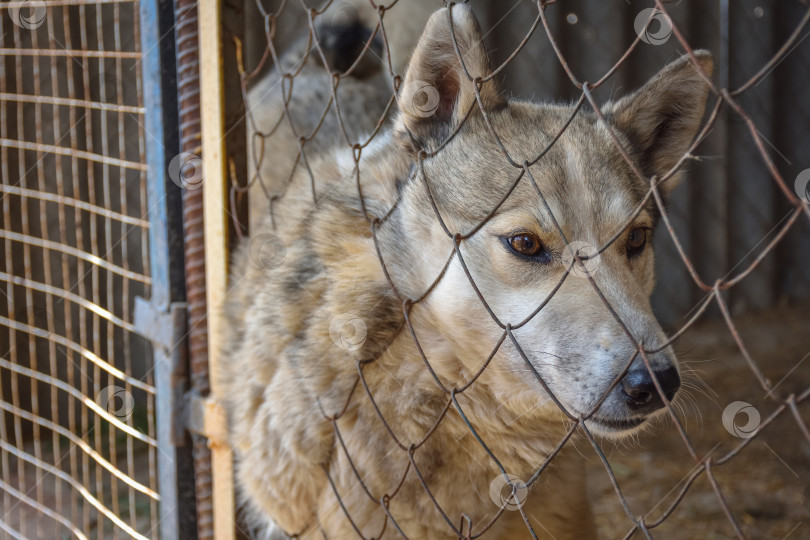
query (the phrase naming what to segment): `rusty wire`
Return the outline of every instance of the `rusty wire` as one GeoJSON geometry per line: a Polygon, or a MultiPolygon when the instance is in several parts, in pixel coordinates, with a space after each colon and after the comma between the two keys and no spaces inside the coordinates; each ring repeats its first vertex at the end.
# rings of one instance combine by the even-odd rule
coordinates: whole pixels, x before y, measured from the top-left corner
{"type": "MultiPolygon", "coordinates": [[[[710,88],[710,93],[717,101],[706,106],[709,113],[694,142],[673,168],[660,178],[644,176],[610,126],[593,96],[627,60],[640,43],[639,34],[614,64],[595,82],[581,81],[570,67],[559,46],[545,12],[554,1],[536,0],[537,16],[514,51],[486,77],[473,78],[464,65],[454,34],[453,43],[468,80],[474,83],[477,108],[506,162],[515,169],[515,178],[509,189],[481,222],[467,232],[454,232],[444,221],[431,193],[431,183],[423,168],[424,160],[439,154],[464,125],[473,108],[436,151],[417,155],[417,180],[423,184],[436,218],[454,249],[433,283],[416,300],[403,296],[392,279],[378,243],[377,232],[393,211],[394,207],[380,220],[367,214],[359,180],[359,156],[379,132],[397,98],[396,91],[367,141],[353,142],[344,123],[351,121],[341,114],[337,92],[343,78],[351,76],[360,59],[342,74],[334,73],[330,96],[313,130],[307,134],[296,131],[289,108],[293,82],[304,65],[284,66],[281,53],[274,42],[278,21],[288,4],[283,0],[275,12],[269,12],[256,0],[256,7],[264,19],[267,44],[258,66],[248,73],[242,64],[241,47],[237,59],[242,77],[243,100],[248,105],[248,87],[270,63],[284,85],[284,109],[274,126],[258,126],[249,106],[246,115],[251,128],[261,140],[274,136],[281,122],[289,123],[299,149],[288,182],[300,166],[308,171],[314,200],[316,179],[309,168],[306,144],[316,136],[330,110],[335,110],[344,144],[354,152],[358,197],[372,233],[382,271],[401,305],[405,322],[397,333],[410,332],[426,369],[447,398],[434,424],[419,442],[401,441],[380,409],[363,373],[370,361],[356,363],[357,377],[340,412],[331,415],[319,408],[326,421],[331,422],[336,438],[336,450],[344,455],[359,485],[370,500],[378,504],[386,519],[372,538],[379,538],[390,525],[405,537],[389,507],[411,470],[448,526],[448,532],[460,538],[478,538],[490,528],[506,509],[502,506],[490,522],[476,525],[463,515],[460,525],[444,512],[413,458],[452,409],[459,414],[478,443],[514,489],[498,459],[470,421],[456,398],[479,379],[507,338],[522,357],[530,371],[572,425],[525,485],[532,486],[575,432],[580,429],[601,460],[630,525],[625,539],[639,532],[646,538],[673,513],[697,479],[705,475],[735,536],[745,537],[713,471],[731,460],[754,439],[749,437],[717,459],[696,450],[678,415],[654,375],[653,382],[684,445],[695,463],[672,502],[655,516],[633,514],[607,458],[584,422],[595,412],[638,358],[652,375],[649,355],[668,347],[692,327],[713,303],[717,306],[736,345],[762,389],[776,407],[760,424],[761,431],[788,410],[803,437],[810,443],[810,431],[796,406],[810,398],[810,387],[798,393],[781,394],[775,390],[749,352],[729,312],[728,304],[720,292],[734,287],[760,264],[802,217],[810,219],[810,206],[798,198],[771,160],[754,122],[736,99],[765,76],[795,45],[810,21],[810,8],[798,22],[793,32],[766,64],[737,89],[719,88],[712,82],[695,57],[694,51],[673,21],[672,32],[710,88]],[[599,254],[612,245],[651,199],[660,212],[662,222],[695,285],[707,294],[690,317],[666,342],[649,350],[636,340],[588,273],[588,282],[637,350],[590,412],[579,417],[566,410],[531,363],[513,333],[539,313],[582,259],[578,253],[550,294],[525,320],[512,324],[499,320],[486,302],[465,263],[459,246],[479,231],[522,181],[532,184],[561,239],[567,243],[564,233],[528,167],[542,160],[586,102],[609,132],[613,143],[635,175],[651,187],[630,217],[595,253],[599,254]],[[793,208],[771,240],[748,266],[711,284],[703,281],[679,240],[658,188],[672,177],[714,127],[723,108],[742,119],[773,181],[793,208]],[[581,92],[568,121],[532,161],[518,162],[512,158],[491,123],[481,97],[481,87],[502,72],[541,26],[571,84],[581,92]],[[412,307],[429,296],[456,257],[477,297],[503,333],[470,381],[460,388],[449,388],[442,382],[423,351],[410,317],[412,307]],[[385,493],[373,493],[365,483],[348,450],[337,424],[359,392],[363,392],[396,446],[404,454],[402,479],[385,493]]],[[[384,44],[384,57],[393,87],[397,90],[403,79],[393,70],[384,20],[386,12],[398,2],[384,5],[370,1],[379,18],[360,56],[367,52],[374,36],[380,36],[384,44]]],[[[316,55],[328,73],[333,73],[316,34],[317,19],[329,9],[331,1],[315,10],[300,1],[307,14],[307,55],[316,55]]],[[[257,174],[241,185],[232,177],[231,198],[244,194],[257,182],[268,199],[270,216],[274,215],[274,204],[284,196],[270,193],[261,174],[261,161],[272,158],[261,148],[255,159],[257,174]]],[[[325,463],[323,470],[343,512],[360,538],[365,537],[341,497],[325,463]]],[[[654,6],[664,14],[668,11],[662,0],[655,0],[654,6]]],[[[523,514],[529,536],[537,537],[527,517],[523,514]]],[[[234,226],[239,230],[243,226],[234,216],[234,226]]]]}
{"type": "Polygon", "coordinates": [[[45,538],[76,537],[147,538],[153,535],[158,523],[157,452],[154,379],[150,373],[142,374],[144,356],[151,357],[134,328],[134,297],[148,296],[150,285],[144,113],[137,1],[117,2],[5,2],[0,5],[0,234],[3,246],[0,267],[0,493],[0,536],[7,538],[45,538]]]}

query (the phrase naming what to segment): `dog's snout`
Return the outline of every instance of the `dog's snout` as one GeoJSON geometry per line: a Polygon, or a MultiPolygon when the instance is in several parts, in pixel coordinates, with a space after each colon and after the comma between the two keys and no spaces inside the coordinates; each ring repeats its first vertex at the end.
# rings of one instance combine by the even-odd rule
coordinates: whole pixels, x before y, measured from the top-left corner
{"type": "MultiPolygon", "coordinates": [[[[627,404],[632,410],[650,412],[663,407],[663,402],[647,369],[642,368],[632,370],[622,379],[621,386],[627,404]]],[[[655,371],[654,373],[667,399],[671,401],[680,387],[681,381],[677,370],[674,366],[670,366],[665,369],[655,371]]]]}

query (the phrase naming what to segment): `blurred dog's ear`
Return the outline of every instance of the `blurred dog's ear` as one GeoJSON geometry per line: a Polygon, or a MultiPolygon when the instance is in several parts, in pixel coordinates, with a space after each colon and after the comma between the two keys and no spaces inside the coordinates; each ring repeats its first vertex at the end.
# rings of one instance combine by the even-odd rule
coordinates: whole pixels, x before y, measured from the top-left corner
{"type": "MultiPolygon", "coordinates": [[[[638,159],[642,171],[647,177],[664,175],[673,167],[688,149],[698,131],[708,96],[709,86],[695,67],[687,54],[667,65],[640,89],[614,103],[608,103],[602,109],[607,119],[627,136],[631,144],[631,149],[638,159]]],[[[705,72],[710,76],[713,70],[713,57],[708,51],[699,50],[694,53],[705,72]]],[[[663,190],[667,195],[677,182],[677,176],[662,185],[663,190]]]]}
{"type": "MultiPolygon", "coordinates": [[[[472,115],[477,112],[475,84],[470,78],[485,77],[491,72],[481,30],[477,21],[468,5],[460,4],[439,10],[431,16],[413,53],[398,95],[399,113],[395,126],[395,133],[398,139],[412,151],[435,148],[453,131],[473,107],[472,115]]],[[[493,79],[483,84],[480,92],[485,111],[505,104],[493,79]]]]}

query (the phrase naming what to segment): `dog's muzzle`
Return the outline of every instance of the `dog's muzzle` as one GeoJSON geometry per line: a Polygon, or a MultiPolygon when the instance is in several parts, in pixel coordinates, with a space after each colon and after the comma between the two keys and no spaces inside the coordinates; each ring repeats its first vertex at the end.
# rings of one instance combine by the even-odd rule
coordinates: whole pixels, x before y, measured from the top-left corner
{"type": "MultiPolygon", "coordinates": [[[[613,391],[607,409],[604,408],[591,417],[591,422],[604,432],[617,435],[624,431],[633,429],[641,425],[654,413],[664,407],[664,402],[649,371],[644,367],[631,369],[613,391]]],[[[652,371],[667,401],[671,401],[675,396],[681,385],[681,381],[677,368],[668,361],[666,367],[652,371]]]]}

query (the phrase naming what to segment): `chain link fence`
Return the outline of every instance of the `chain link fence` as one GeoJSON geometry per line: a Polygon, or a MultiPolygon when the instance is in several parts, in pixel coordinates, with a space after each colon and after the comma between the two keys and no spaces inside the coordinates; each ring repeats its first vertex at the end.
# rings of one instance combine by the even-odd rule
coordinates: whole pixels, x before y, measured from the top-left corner
{"type": "MultiPolygon", "coordinates": [[[[431,201],[422,219],[442,230],[439,241],[450,255],[429,285],[411,295],[396,286],[412,271],[392,266],[386,224],[398,219],[399,199],[385,209],[367,207],[370,170],[362,158],[377,149],[405,101],[433,110],[431,86],[406,89],[403,79],[412,49],[439,1],[399,0],[385,5],[369,1],[248,0],[222,3],[225,108],[230,246],[245,240],[249,259],[264,269],[281,269],[299,246],[288,231],[309,220],[330,194],[330,180],[319,175],[337,154],[357,188],[351,198],[376,249],[373,257],[387,297],[395,299],[390,342],[380,344],[381,320],[348,312],[328,313],[309,281],[317,268],[295,267],[284,279],[311,296],[297,311],[328,319],[329,357],[353,358],[349,375],[315,398],[301,423],[314,419],[334,435],[328,460],[321,463],[330,513],[318,517],[363,538],[417,537],[404,526],[403,508],[426,504],[448,538],[496,537],[517,516],[520,537],[544,537],[543,521],[526,502],[538,497],[569,454],[582,453],[596,526],[604,537],[804,537],[810,513],[807,341],[810,287],[810,166],[807,161],[810,71],[810,10],[806,2],[693,2],[569,0],[492,2],[470,1],[490,52],[492,71],[476,79],[465,71],[476,102],[450,140],[476,120],[500,163],[515,174],[509,191],[494,196],[482,219],[469,229],[458,230],[432,198],[443,186],[424,166],[443,158],[444,143],[434,152],[418,152],[399,189],[414,189],[431,201]],[[518,189],[547,200],[534,168],[550,165],[550,153],[580,115],[605,115],[599,105],[639,87],[671,59],[706,48],[716,57],[709,102],[698,136],[685,155],[686,179],[663,204],[663,178],[641,175],[618,133],[610,132],[612,146],[645,188],[634,216],[645,205],[661,214],[655,238],[658,281],[652,304],[671,337],[651,350],[638,341],[594,279],[593,257],[615,247],[619,232],[588,252],[572,249],[554,291],[520,321],[496,317],[465,251],[518,189]],[[668,421],[628,442],[613,442],[594,435],[586,422],[598,406],[579,415],[564,405],[534,365],[519,330],[554,305],[557,291],[572,279],[605,302],[605,315],[622,328],[635,352],[598,402],[602,403],[634,362],[652,373],[651,357],[671,344],[678,350],[684,387],[673,402],[654,378],[668,421]],[[528,476],[506,469],[503,445],[486,437],[489,423],[520,423],[520,418],[480,415],[476,390],[504,372],[500,352],[510,347],[524,358],[518,374],[546,391],[564,428],[528,476]],[[420,310],[450,278],[455,271],[500,335],[473,359],[477,366],[460,384],[439,371],[440,361],[420,339],[420,310]],[[495,83],[512,97],[573,103],[569,119],[524,161],[511,151],[483,103],[495,83]],[[422,409],[390,410],[389,395],[417,376],[428,413],[421,433],[402,432],[422,409]],[[384,428],[387,452],[369,453],[350,425],[359,416],[384,428]],[[399,338],[420,352],[405,374],[384,371],[386,350],[399,338]],[[451,485],[426,462],[470,460],[470,473],[488,480],[451,485]],[[452,495],[477,492],[493,509],[483,522],[455,508],[452,495]],[[466,455],[445,455],[434,441],[459,425],[466,455]],[[383,483],[368,474],[383,457],[397,481],[383,483]]],[[[202,192],[168,163],[172,155],[201,163],[196,5],[185,1],[151,33],[167,67],[180,75],[181,95],[151,99],[179,102],[179,134],[147,111],[144,85],[139,7],[173,12],[158,2],[49,0],[0,3],[0,336],[0,538],[141,538],[193,536],[210,537],[221,513],[211,496],[219,477],[207,448],[219,445],[203,427],[194,437],[197,474],[192,478],[183,402],[165,401],[191,384],[200,397],[208,394],[207,316],[222,306],[206,306],[201,252],[217,239],[201,237],[202,192]],[[194,277],[189,299],[190,360],[177,334],[163,345],[176,364],[156,366],[151,346],[136,334],[135,297],[157,295],[167,303],[183,301],[181,278],[150,275],[155,207],[147,177],[157,171],[184,190],[187,272],[194,277]],[[146,156],[156,137],[168,162],[152,166],[146,156]],[[188,507],[194,479],[198,512],[188,507]],[[185,482],[187,494],[161,490],[185,482]]],[[[550,231],[569,241],[561,224],[572,216],[549,211],[550,231]]],[[[179,232],[163,230],[167,252],[178,246],[179,232]]],[[[245,518],[240,536],[259,536],[245,518]]],[[[358,297],[374,283],[356,278],[358,297]]],[[[215,394],[206,405],[242,397],[215,394]]],[[[177,215],[158,227],[179,229],[177,215]]],[[[453,36],[451,55],[464,49],[453,36]]],[[[285,392],[305,389],[303,378],[285,392]]]]}
{"type": "MultiPolygon", "coordinates": [[[[482,104],[488,84],[497,79],[513,97],[572,101],[574,116],[587,109],[601,119],[600,103],[638,87],[668,61],[685,52],[697,67],[696,48],[712,50],[716,65],[706,114],[697,138],[679,162],[689,162],[686,179],[665,206],[659,187],[673,172],[652,180],[640,173],[618,134],[610,133],[616,148],[648,188],[639,207],[651,202],[662,216],[655,239],[659,280],[653,303],[672,338],[650,351],[638,343],[586,270],[583,286],[594,289],[637,350],[610,388],[614,389],[635,359],[652,371],[649,356],[669,345],[686,346],[683,374],[691,396],[671,403],[655,380],[670,422],[638,440],[654,449],[630,448],[596,438],[584,422],[596,409],[580,416],[565,408],[530,362],[513,331],[527,322],[497,319],[463,260],[464,243],[488,222],[512,192],[494,200],[487,217],[470,231],[454,230],[433,201],[433,219],[442,225],[451,255],[434,282],[417,296],[400,294],[396,270],[387,265],[379,233],[398,205],[379,215],[363,205],[361,154],[370,152],[402,102],[405,65],[421,28],[437,4],[425,2],[329,2],[322,4],[246,1],[244,34],[231,32],[238,47],[233,59],[241,80],[241,111],[247,124],[247,174],[237,171],[245,155],[231,151],[230,212],[237,237],[250,235],[249,250],[263,268],[279,267],[292,246],[289,231],[309,217],[329,191],[314,162],[341,149],[353,155],[351,176],[387,280],[402,309],[399,330],[415,339],[427,381],[445,396],[422,439],[398,434],[397,416],[387,417],[367,374],[385,353],[356,362],[356,375],[341,391],[349,397],[334,412],[312,407],[335,432],[333,458],[322,465],[334,495],[334,506],[360,538],[405,537],[393,509],[396,498],[429,498],[449,537],[474,538],[485,534],[509,511],[521,512],[527,538],[544,535],[520,502],[538,486],[561,450],[571,446],[588,458],[597,524],[608,536],[689,538],[710,533],[718,537],[801,537],[806,531],[809,471],[805,464],[810,440],[806,419],[810,382],[805,365],[808,344],[801,329],[809,281],[807,129],[810,110],[807,33],[810,11],[804,2],[598,2],[586,0],[495,3],[471,2],[494,60],[492,73],[475,79],[467,72],[485,128],[520,182],[532,184],[540,200],[545,200],[528,164],[542,164],[549,147],[537,147],[535,158],[525,163],[508,152],[482,104]],[[557,405],[569,428],[529,478],[519,479],[503,468],[459,399],[485,375],[504,342],[521,351],[527,376],[537,381],[557,405]],[[455,259],[461,264],[470,286],[503,334],[477,372],[457,385],[438,377],[430,356],[423,353],[410,316],[434,291],[455,259]],[[452,414],[461,419],[486,458],[479,467],[495,469],[505,491],[492,497],[497,511],[484,523],[444,511],[453,503],[433,496],[442,484],[441,473],[423,476],[418,465],[423,447],[452,414]],[[384,424],[403,472],[399,483],[368,485],[368,455],[358,455],[356,433],[344,427],[363,413],[384,424]],[[363,39],[340,55],[329,28],[357,24],[363,39]],[[351,512],[359,497],[378,506],[375,527],[351,512]],[[308,192],[289,191],[297,174],[308,178],[308,192]],[[784,491],[773,500],[775,486],[784,491]]],[[[338,345],[367,344],[378,330],[376,321],[347,317],[337,322],[338,345]]],[[[441,159],[443,143],[435,153],[418,153],[410,181],[421,184],[428,198],[441,182],[424,174],[424,160],[441,159]]],[[[570,256],[564,281],[591,257],[570,256]]],[[[604,253],[620,235],[595,248],[595,254],[604,253]]],[[[464,485],[457,489],[486,491],[488,486],[464,485]]],[[[554,146],[571,122],[550,137],[554,146]]],[[[553,293],[531,313],[536,316],[553,297],[553,293]]]]}

